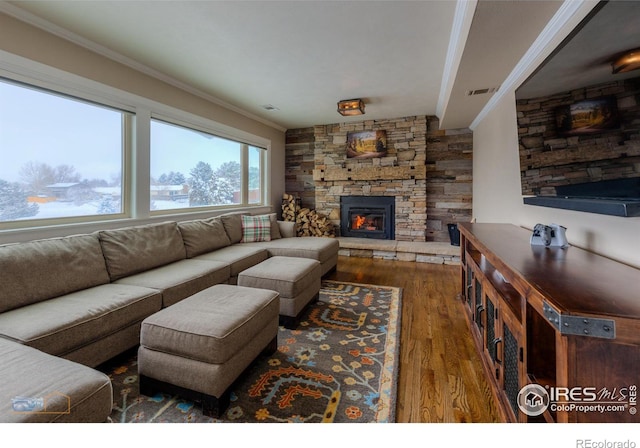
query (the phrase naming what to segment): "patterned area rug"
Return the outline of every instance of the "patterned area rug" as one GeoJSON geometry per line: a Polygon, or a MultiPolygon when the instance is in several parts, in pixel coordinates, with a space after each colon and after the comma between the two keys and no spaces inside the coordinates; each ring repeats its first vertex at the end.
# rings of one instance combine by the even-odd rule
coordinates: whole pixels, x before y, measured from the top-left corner
{"type": "Polygon", "coordinates": [[[112,422],[381,422],[393,422],[395,417],[401,307],[401,288],[329,281],[323,281],[319,301],[308,308],[297,329],[289,330],[279,327],[277,352],[270,356],[262,355],[246,370],[232,387],[231,404],[220,420],[204,416],[199,405],[165,393],[149,397],[139,395],[136,357],[134,351],[115,359],[100,368],[111,377],[114,389],[114,407],[111,417],[112,422]]]}

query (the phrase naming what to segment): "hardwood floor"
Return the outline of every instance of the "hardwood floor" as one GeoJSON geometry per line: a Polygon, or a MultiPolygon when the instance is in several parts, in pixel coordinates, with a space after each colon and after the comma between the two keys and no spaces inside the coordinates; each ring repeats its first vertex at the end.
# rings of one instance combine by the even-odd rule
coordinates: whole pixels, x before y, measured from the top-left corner
{"type": "Polygon", "coordinates": [[[339,257],[337,270],[327,276],[327,279],[403,287],[400,362],[396,421],[400,423],[419,422],[499,422],[499,415],[471,338],[463,312],[462,305],[456,297],[459,292],[459,266],[453,266],[350,257],[339,257]]]}

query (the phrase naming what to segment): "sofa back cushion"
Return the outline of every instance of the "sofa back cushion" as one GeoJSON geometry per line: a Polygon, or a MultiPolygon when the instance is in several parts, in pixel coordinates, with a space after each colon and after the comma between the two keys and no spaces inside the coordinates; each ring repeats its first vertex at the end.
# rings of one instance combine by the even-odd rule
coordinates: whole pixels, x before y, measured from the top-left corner
{"type": "Polygon", "coordinates": [[[99,232],[100,242],[110,277],[112,281],[186,258],[186,250],[176,222],[168,222],[155,224],[103,231],[99,232]]]}
{"type": "Polygon", "coordinates": [[[0,312],[6,311],[70,293],[76,291],[108,283],[109,277],[97,235],[77,235],[68,237],[47,239],[0,246],[0,312]]]}
{"type": "Polygon", "coordinates": [[[183,239],[187,258],[191,258],[232,244],[225,230],[221,218],[210,218],[210,219],[186,221],[177,224],[183,239]]]}
{"type": "Polygon", "coordinates": [[[239,243],[242,239],[243,234],[242,227],[242,216],[246,214],[242,212],[231,212],[226,214],[220,215],[220,219],[221,219],[224,226],[226,232],[232,244],[239,243]]]}
{"type": "Polygon", "coordinates": [[[270,232],[270,239],[272,240],[279,239],[282,237],[281,235],[279,226],[277,222],[277,214],[275,213],[270,213],[266,215],[269,218],[271,227],[270,232]]]}

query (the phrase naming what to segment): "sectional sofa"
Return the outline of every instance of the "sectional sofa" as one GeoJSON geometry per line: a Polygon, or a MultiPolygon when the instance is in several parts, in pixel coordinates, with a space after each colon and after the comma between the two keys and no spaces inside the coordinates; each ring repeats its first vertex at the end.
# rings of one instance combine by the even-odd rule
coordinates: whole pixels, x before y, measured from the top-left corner
{"type": "Polygon", "coordinates": [[[24,360],[37,351],[38,361],[47,362],[46,355],[67,362],[71,370],[86,369],[87,377],[93,375],[94,367],[139,344],[141,322],[147,317],[204,289],[220,283],[235,283],[240,272],[273,256],[312,258],[320,262],[323,275],[337,266],[338,242],[331,238],[295,237],[293,223],[277,221],[275,214],[255,216],[239,213],[232,213],[213,218],[178,222],[166,222],[0,246],[0,377],[14,380],[0,382],[0,421],[101,421],[106,418],[104,408],[91,418],[70,413],[50,418],[36,413],[18,413],[11,401],[16,397],[30,397],[44,392],[33,385],[39,381],[33,369],[40,364],[24,360]],[[24,391],[18,386],[24,378],[24,391]],[[36,378],[27,380],[34,373],[36,378]]]}

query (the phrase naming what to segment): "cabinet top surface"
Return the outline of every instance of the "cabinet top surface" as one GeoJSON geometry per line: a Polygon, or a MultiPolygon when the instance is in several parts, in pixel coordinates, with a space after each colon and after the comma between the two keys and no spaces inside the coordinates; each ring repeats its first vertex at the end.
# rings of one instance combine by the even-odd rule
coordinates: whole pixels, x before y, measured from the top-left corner
{"type": "Polygon", "coordinates": [[[549,248],[530,245],[530,231],[510,224],[492,224],[462,223],[458,225],[463,235],[499,270],[501,263],[520,277],[524,282],[537,290],[562,311],[574,314],[589,314],[640,319],[640,270],[576,247],[560,248],[549,248]]]}

